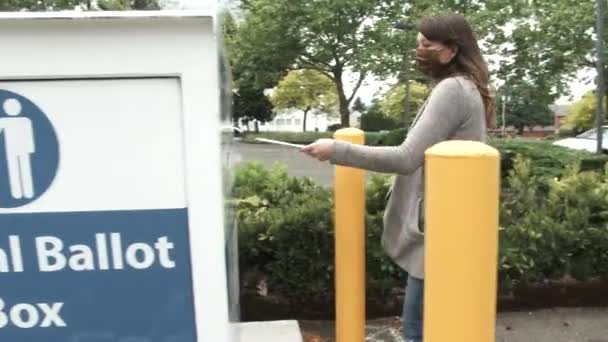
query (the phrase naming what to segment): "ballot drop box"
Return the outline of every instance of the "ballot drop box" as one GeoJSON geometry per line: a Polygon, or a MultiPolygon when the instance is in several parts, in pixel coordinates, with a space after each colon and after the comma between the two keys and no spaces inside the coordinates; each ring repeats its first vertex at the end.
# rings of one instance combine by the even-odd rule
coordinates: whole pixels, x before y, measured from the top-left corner
{"type": "Polygon", "coordinates": [[[0,15],[1,60],[0,71],[0,342],[215,342],[239,340],[231,335],[227,249],[223,178],[222,127],[229,118],[222,113],[222,59],[214,13],[202,10],[194,12],[7,13],[0,15]]]}

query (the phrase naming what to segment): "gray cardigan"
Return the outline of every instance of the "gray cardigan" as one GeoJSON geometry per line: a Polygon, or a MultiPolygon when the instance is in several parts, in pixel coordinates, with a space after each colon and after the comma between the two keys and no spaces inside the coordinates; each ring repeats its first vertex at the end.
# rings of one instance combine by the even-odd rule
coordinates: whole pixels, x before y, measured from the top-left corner
{"type": "Polygon", "coordinates": [[[354,167],[372,171],[397,174],[394,180],[384,215],[384,229],[382,239],[382,245],[392,259],[413,277],[424,279],[424,234],[419,225],[421,202],[424,196],[424,169],[425,151],[437,143],[447,140],[464,140],[485,141],[486,135],[485,110],[480,94],[473,82],[462,76],[443,79],[433,89],[428,99],[420,109],[405,140],[401,145],[392,147],[375,147],[356,145],[340,141],[335,141],[335,150],[329,159],[332,164],[354,167]]]}

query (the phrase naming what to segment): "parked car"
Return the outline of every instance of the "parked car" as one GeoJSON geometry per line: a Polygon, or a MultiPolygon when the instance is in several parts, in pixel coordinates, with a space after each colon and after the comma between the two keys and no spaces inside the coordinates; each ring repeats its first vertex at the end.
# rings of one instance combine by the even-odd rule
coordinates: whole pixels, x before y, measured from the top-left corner
{"type": "MultiPolygon", "coordinates": [[[[588,151],[589,152],[595,153],[597,149],[597,129],[594,128],[578,135],[574,137],[567,138],[556,141],[552,144],[566,147],[571,149],[588,151]]],[[[608,152],[608,126],[602,126],[602,148],[604,152],[608,152]]]]}

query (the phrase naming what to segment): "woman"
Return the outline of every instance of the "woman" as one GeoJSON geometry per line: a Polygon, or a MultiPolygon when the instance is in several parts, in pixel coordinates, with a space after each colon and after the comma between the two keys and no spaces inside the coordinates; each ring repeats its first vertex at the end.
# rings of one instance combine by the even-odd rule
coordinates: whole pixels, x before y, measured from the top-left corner
{"type": "Polygon", "coordinates": [[[446,140],[461,140],[486,141],[486,127],[494,125],[495,103],[490,92],[488,67],[483,58],[471,27],[462,15],[452,14],[423,19],[417,26],[418,31],[416,57],[418,69],[432,79],[433,88],[427,100],[420,108],[405,140],[399,147],[371,147],[351,144],[330,139],[321,139],[303,148],[302,151],[322,161],[329,160],[333,164],[355,167],[373,171],[397,174],[392,185],[385,211],[382,244],[392,259],[409,274],[404,309],[404,329],[406,342],[422,342],[422,334],[424,270],[424,221],[423,217],[424,179],[424,153],[429,147],[446,140]]]}

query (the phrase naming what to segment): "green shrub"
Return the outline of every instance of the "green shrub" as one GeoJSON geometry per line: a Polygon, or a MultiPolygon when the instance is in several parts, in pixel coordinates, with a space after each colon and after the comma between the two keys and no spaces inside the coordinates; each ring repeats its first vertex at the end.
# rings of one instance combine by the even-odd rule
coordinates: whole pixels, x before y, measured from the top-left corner
{"type": "Polygon", "coordinates": [[[578,132],[568,128],[561,128],[558,134],[557,133],[557,137],[562,138],[572,137],[576,136],[578,132]]]}
{"type": "Polygon", "coordinates": [[[249,143],[257,143],[256,138],[263,138],[283,141],[296,144],[308,144],[318,139],[325,138],[333,138],[333,132],[261,132],[259,133],[248,133],[243,136],[243,141],[249,143]]]}
{"type": "Polygon", "coordinates": [[[342,125],[338,123],[337,124],[333,124],[328,126],[327,129],[328,132],[334,132],[342,128],[342,125]]]}
{"type": "MultiPolygon", "coordinates": [[[[568,165],[579,162],[582,171],[595,170],[602,170],[608,161],[608,155],[597,155],[585,152],[572,150],[559,146],[553,145],[550,140],[542,140],[519,138],[490,138],[488,144],[493,146],[501,152],[501,173],[503,177],[503,181],[513,167],[515,158],[520,155],[532,160],[531,169],[532,174],[536,176],[560,177],[568,165]]],[[[256,142],[255,138],[266,138],[301,144],[308,144],[322,138],[333,138],[333,132],[265,132],[261,133],[247,133],[243,139],[247,142],[256,142]]],[[[407,132],[405,128],[384,132],[365,132],[365,144],[372,146],[396,146],[401,144],[405,138],[407,132]]]]}
{"type": "Polygon", "coordinates": [[[397,129],[403,126],[403,123],[389,116],[378,113],[369,113],[361,116],[361,129],[365,131],[374,131],[392,130],[397,129]]]}
{"type": "Polygon", "coordinates": [[[407,133],[407,129],[403,128],[395,130],[386,133],[381,139],[380,143],[384,146],[397,146],[403,143],[404,140],[407,133]]]}
{"type": "Polygon", "coordinates": [[[516,157],[520,155],[531,160],[531,173],[535,176],[540,176],[553,178],[562,176],[568,165],[580,162],[582,171],[593,170],[602,170],[608,160],[608,156],[604,155],[597,155],[585,152],[568,149],[564,147],[554,145],[547,141],[517,138],[506,138],[504,139],[490,139],[488,143],[499,150],[501,154],[501,173],[504,179],[513,168],[516,157]]]}
{"type": "Polygon", "coordinates": [[[380,140],[384,135],[384,133],[380,132],[367,132],[366,130],[365,135],[365,144],[371,146],[375,146],[379,145],[380,140]]]}
{"type": "MultiPolygon", "coordinates": [[[[514,161],[517,156],[521,155],[532,160],[531,169],[532,174],[536,176],[560,177],[569,165],[580,162],[582,171],[595,170],[602,170],[608,161],[608,155],[597,155],[581,151],[577,151],[554,145],[550,141],[542,140],[519,138],[489,138],[488,144],[498,149],[501,154],[501,173],[504,179],[513,167],[514,161]]],[[[381,137],[370,141],[369,145],[394,146],[401,144],[405,138],[407,130],[403,129],[398,129],[387,133],[383,133],[381,137]]]]}
{"type": "MultiPolygon", "coordinates": [[[[253,288],[260,279],[265,280],[270,290],[300,296],[318,296],[333,293],[334,270],[333,199],[331,191],[315,184],[308,179],[300,179],[287,176],[285,168],[278,166],[266,170],[260,163],[249,163],[237,168],[235,175],[233,204],[236,208],[239,231],[239,253],[244,286],[253,288]]],[[[382,229],[383,204],[388,188],[388,177],[375,176],[367,188],[369,213],[366,218],[367,226],[366,258],[368,282],[368,294],[373,295],[384,295],[397,285],[402,284],[403,272],[385,254],[380,244],[382,229]]]]}
{"type": "Polygon", "coordinates": [[[325,293],[333,288],[333,210],[331,192],[307,179],[289,178],[285,169],[278,166],[268,170],[258,163],[251,163],[236,169],[234,193],[236,197],[235,205],[238,219],[240,267],[243,272],[245,286],[256,286],[257,282],[264,278],[270,290],[288,294],[313,296],[325,293]]]}
{"type": "Polygon", "coordinates": [[[567,168],[560,180],[534,176],[531,171],[531,162],[519,157],[515,159],[513,170],[509,174],[507,184],[503,188],[500,213],[501,231],[500,273],[502,283],[511,284],[536,282],[548,279],[558,279],[567,275],[583,280],[593,277],[608,275],[608,178],[606,172],[581,172],[576,164],[567,168]]]}
{"type": "Polygon", "coordinates": [[[531,171],[530,161],[517,158],[509,174],[507,183],[503,187],[501,195],[500,222],[500,258],[499,265],[501,285],[509,287],[522,282],[526,283],[541,280],[545,278],[559,278],[563,276],[563,264],[566,260],[566,256],[555,258],[557,249],[562,245],[561,241],[557,241],[564,233],[562,225],[558,224],[540,208],[544,205],[540,196],[543,180],[533,175],[531,171]]]}
{"type": "MultiPolygon", "coordinates": [[[[335,131],[328,131],[326,132],[275,132],[245,133],[242,138],[243,141],[247,143],[259,143],[255,138],[262,138],[278,140],[298,144],[308,144],[322,138],[333,138],[335,131]]],[[[401,144],[403,141],[407,130],[402,128],[397,130],[375,132],[377,131],[364,131],[365,137],[365,144],[372,146],[395,146],[401,144]]]]}
{"type": "MultiPolygon", "coordinates": [[[[248,133],[243,139],[244,142],[249,143],[259,143],[255,138],[262,138],[278,140],[298,144],[308,144],[322,138],[333,138],[335,132],[265,132],[261,133],[248,133]]],[[[385,133],[375,132],[364,132],[365,136],[365,141],[367,145],[378,145],[380,140],[385,136],[385,133]]]]}
{"type": "MultiPolygon", "coordinates": [[[[581,279],[608,275],[608,171],[581,171],[574,157],[559,150],[547,150],[548,158],[538,152],[547,145],[523,141],[508,142],[501,147],[513,151],[512,163],[501,186],[499,275],[502,288],[552,279],[559,279],[566,275],[581,279]],[[551,159],[560,157],[575,161],[559,171],[560,164],[551,159]]],[[[277,166],[268,170],[259,163],[249,163],[238,168],[234,178],[234,191],[235,199],[231,201],[239,221],[239,249],[243,286],[254,287],[262,279],[268,284],[269,290],[302,298],[332,294],[334,279],[333,198],[331,190],[319,186],[309,179],[289,177],[285,168],[277,166]]],[[[396,286],[402,286],[404,274],[386,255],[380,244],[386,195],[392,178],[384,175],[371,176],[366,189],[366,247],[367,285],[369,296],[383,296],[396,286]]]]}
{"type": "Polygon", "coordinates": [[[376,141],[374,145],[383,146],[398,146],[404,141],[407,131],[404,127],[399,129],[393,130],[386,132],[381,133],[381,137],[376,141]]]}

